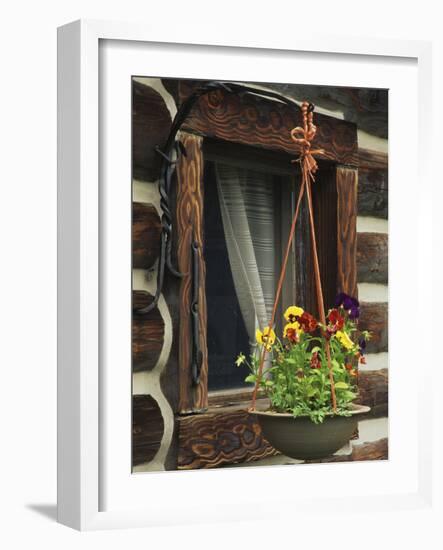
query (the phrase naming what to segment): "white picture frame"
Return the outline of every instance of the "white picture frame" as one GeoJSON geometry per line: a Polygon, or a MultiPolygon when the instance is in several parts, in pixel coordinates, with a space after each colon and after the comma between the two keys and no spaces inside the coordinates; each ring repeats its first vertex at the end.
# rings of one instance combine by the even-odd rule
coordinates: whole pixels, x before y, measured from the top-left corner
{"type": "MultiPolygon", "coordinates": [[[[330,64],[333,54],[348,63],[358,59],[386,59],[392,66],[412,58],[419,91],[411,92],[416,102],[410,105],[408,128],[418,134],[418,142],[410,145],[409,171],[418,170],[418,180],[422,193],[403,202],[403,207],[415,204],[416,218],[409,228],[406,213],[395,210],[395,195],[389,190],[394,219],[398,216],[390,244],[390,281],[394,280],[401,260],[401,249],[395,250],[403,227],[406,236],[418,233],[410,248],[415,268],[391,291],[390,334],[395,330],[392,320],[405,314],[406,303],[401,307],[401,298],[408,287],[419,315],[425,313],[416,297],[432,301],[432,278],[421,265],[432,265],[432,245],[418,238],[431,230],[432,218],[426,213],[426,203],[432,195],[430,146],[426,123],[431,117],[431,44],[424,42],[312,36],[298,32],[297,38],[261,39],[255,43],[194,44],[191,48],[184,29],[182,36],[170,36],[136,24],[95,21],[78,21],[60,28],[58,36],[58,121],[58,180],[59,184],[58,213],[59,226],[58,253],[59,296],[58,317],[58,521],[79,530],[167,525],[186,523],[291,517],[292,512],[325,514],[337,503],[344,514],[357,505],[362,512],[381,511],[394,513],[402,509],[432,510],[431,409],[422,382],[416,383],[406,376],[403,388],[390,387],[390,405],[404,406],[410,399],[409,421],[416,430],[411,438],[413,455],[401,471],[398,453],[405,444],[400,435],[388,464],[337,465],[306,466],[289,470],[285,467],[236,469],[220,472],[163,472],[135,476],[124,469],[130,449],[121,441],[121,455],[116,449],[116,438],[130,430],[126,399],[130,398],[130,380],[120,385],[114,368],[104,384],[104,357],[109,353],[102,353],[103,308],[111,293],[125,280],[126,272],[115,263],[117,254],[124,265],[129,250],[126,238],[128,227],[127,211],[116,211],[122,197],[111,177],[105,190],[101,182],[100,165],[103,143],[102,124],[106,108],[100,101],[101,65],[114,64],[119,76],[118,63],[140,55],[145,59],[148,54],[140,49],[144,45],[153,49],[151,60],[164,49],[183,46],[183,57],[203,54],[210,64],[218,51],[234,59],[246,53],[279,56],[283,61],[296,52],[330,64]],[[108,220],[121,220],[123,237],[117,237],[114,256],[106,254],[106,232],[111,230],[108,220]],[[207,497],[190,498],[186,505],[180,507],[179,493],[189,495],[191,487],[218,495],[217,504],[207,506],[207,497]],[[258,476],[269,476],[271,489],[257,493],[238,490],[232,500],[232,487],[254,486],[258,476]],[[361,474],[369,481],[361,490],[343,486],[343,478],[355,479],[361,474]],[[283,489],[292,479],[300,489],[300,495],[285,494],[283,489]],[[140,507],[140,493],[150,487],[150,502],[140,507]],[[115,267],[115,280],[103,282],[104,270],[115,267]],[[116,45],[115,54],[99,50],[106,40],[116,45]],[[117,436],[110,442],[108,426],[110,421],[117,436]],[[117,459],[106,463],[111,448],[118,454],[117,459]],[[374,482],[385,478],[386,492],[374,482]],[[282,506],[268,507],[277,498],[282,506]],[[304,480],[298,474],[304,468],[304,480]]],[[[417,183],[394,162],[402,137],[394,125],[390,138],[390,168],[404,182],[405,190],[417,183]]],[[[207,77],[194,66],[193,73],[158,74],[153,67],[147,76],[207,77]]],[[[124,327],[129,314],[124,299],[121,305],[121,324],[112,328],[124,327]]],[[[403,370],[410,375],[415,357],[412,353],[403,370]]],[[[396,362],[402,359],[395,355],[396,338],[390,340],[396,362]]],[[[113,349],[125,357],[125,349],[113,349]]],[[[391,430],[396,429],[395,410],[391,430]]],[[[126,195],[130,201],[130,181],[126,195]]]]}

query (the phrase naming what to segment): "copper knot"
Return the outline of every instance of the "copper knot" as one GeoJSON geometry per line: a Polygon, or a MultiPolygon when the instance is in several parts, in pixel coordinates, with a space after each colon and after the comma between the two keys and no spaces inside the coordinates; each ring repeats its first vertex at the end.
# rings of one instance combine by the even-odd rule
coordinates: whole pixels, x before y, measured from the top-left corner
{"type": "Polygon", "coordinates": [[[312,155],[315,153],[323,153],[323,150],[311,150],[311,144],[315,137],[317,129],[313,122],[313,114],[314,108],[313,104],[306,101],[301,104],[301,108],[303,119],[303,127],[296,127],[291,130],[291,138],[301,149],[300,157],[294,162],[301,162],[302,166],[308,173],[313,174],[317,171],[318,167],[316,160],[312,155]]]}

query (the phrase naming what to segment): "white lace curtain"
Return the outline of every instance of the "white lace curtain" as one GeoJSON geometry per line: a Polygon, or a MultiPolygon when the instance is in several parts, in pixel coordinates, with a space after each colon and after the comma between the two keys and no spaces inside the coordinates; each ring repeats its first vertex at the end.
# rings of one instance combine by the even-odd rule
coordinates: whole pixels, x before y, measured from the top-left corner
{"type": "Polygon", "coordinates": [[[258,326],[261,330],[269,323],[274,299],[276,283],[275,268],[275,220],[274,209],[275,205],[274,188],[271,175],[220,163],[216,163],[217,188],[227,248],[234,284],[251,345],[251,353],[255,348],[255,331],[258,326]]]}

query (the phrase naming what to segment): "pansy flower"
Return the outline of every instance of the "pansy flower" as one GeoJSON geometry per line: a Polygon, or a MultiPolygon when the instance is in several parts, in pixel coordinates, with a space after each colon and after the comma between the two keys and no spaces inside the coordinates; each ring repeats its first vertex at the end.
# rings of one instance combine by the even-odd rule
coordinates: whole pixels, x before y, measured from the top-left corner
{"type": "Polygon", "coordinates": [[[342,292],[337,295],[335,302],[335,307],[337,308],[341,306],[347,311],[350,319],[358,319],[360,311],[359,310],[359,303],[357,299],[350,296],[342,292]]]}
{"type": "Polygon", "coordinates": [[[293,343],[297,343],[299,341],[299,337],[300,335],[303,331],[300,325],[296,320],[295,322],[289,323],[285,325],[283,333],[283,337],[288,339],[289,341],[293,343]]]}
{"type": "Polygon", "coordinates": [[[350,338],[348,334],[342,331],[337,331],[335,335],[345,349],[350,350],[354,347],[354,343],[353,342],[350,338]]]}
{"type": "Polygon", "coordinates": [[[357,376],[357,371],[355,367],[352,364],[348,363],[344,365],[347,371],[348,371],[351,376],[357,376]]]}
{"type": "Polygon", "coordinates": [[[275,333],[273,329],[269,329],[267,326],[263,331],[263,332],[258,329],[256,331],[256,340],[258,344],[265,345],[267,351],[271,351],[273,345],[276,339],[275,333]]]}
{"type": "Polygon", "coordinates": [[[284,318],[290,323],[292,323],[296,321],[298,317],[300,317],[304,312],[304,311],[301,307],[295,306],[291,306],[286,309],[286,310],[284,314],[284,318]]]}
{"type": "Polygon", "coordinates": [[[301,327],[305,332],[310,333],[314,332],[317,328],[318,324],[316,320],[312,315],[305,311],[302,314],[298,319],[298,321],[301,327]]]}
{"type": "Polygon", "coordinates": [[[318,352],[313,352],[311,356],[310,365],[311,368],[316,369],[320,369],[321,367],[321,362],[319,357],[318,352]]]}
{"type": "Polygon", "coordinates": [[[336,309],[331,309],[328,314],[328,318],[329,324],[327,328],[328,332],[333,333],[337,332],[337,331],[342,329],[344,325],[344,319],[340,314],[340,312],[336,309]]]}

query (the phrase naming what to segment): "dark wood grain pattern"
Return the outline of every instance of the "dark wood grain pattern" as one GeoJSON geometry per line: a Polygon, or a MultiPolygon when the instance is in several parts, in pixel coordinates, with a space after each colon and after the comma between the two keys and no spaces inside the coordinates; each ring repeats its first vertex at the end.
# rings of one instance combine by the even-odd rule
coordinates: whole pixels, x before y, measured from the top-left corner
{"type": "Polygon", "coordinates": [[[379,369],[381,370],[369,371],[360,371],[358,375],[358,381],[359,395],[357,402],[363,405],[371,406],[371,410],[368,416],[373,417],[383,417],[388,416],[388,369],[379,369]]]}
{"type": "Polygon", "coordinates": [[[389,451],[388,438],[384,438],[377,441],[360,444],[353,447],[353,451],[351,455],[351,460],[355,461],[374,460],[387,460],[389,457],[389,451]]]}
{"type": "MultiPolygon", "coordinates": [[[[312,187],[317,249],[325,309],[327,310],[333,306],[339,283],[337,277],[340,240],[338,238],[338,197],[336,181],[336,167],[322,165],[316,176],[316,180],[312,187]]],[[[308,271],[310,276],[309,287],[310,301],[315,303],[312,310],[318,318],[319,314],[317,309],[316,290],[311,252],[306,258],[308,263],[300,268],[308,271]]],[[[303,230],[308,232],[308,224],[303,230]]]]}
{"type": "MultiPolygon", "coordinates": [[[[297,155],[299,150],[290,137],[290,130],[301,123],[300,110],[275,101],[271,101],[258,96],[232,94],[218,90],[201,97],[194,106],[183,127],[188,130],[205,136],[263,148],[283,151],[297,155]]],[[[340,163],[354,165],[358,165],[357,130],[355,124],[316,113],[315,121],[318,129],[313,145],[313,149],[322,148],[327,152],[327,158],[340,163]]],[[[179,86],[180,100],[182,101],[192,93],[196,83],[188,81],[180,81],[179,86]]]]}
{"type": "Polygon", "coordinates": [[[386,153],[368,149],[363,148],[359,148],[358,151],[359,162],[358,163],[360,169],[388,169],[388,154],[386,153]]]}
{"type": "Polygon", "coordinates": [[[358,205],[358,213],[362,216],[370,216],[384,219],[388,219],[388,174],[387,170],[379,169],[359,169],[358,205]]]}
{"type": "Polygon", "coordinates": [[[153,369],[157,362],[163,346],[164,336],[164,322],[158,308],[154,308],[150,313],[141,315],[137,313],[138,309],[145,307],[152,302],[153,296],[144,291],[133,291],[133,309],[132,332],[132,364],[134,372],[144,371],[153,369]]]}
{"type": "Polygon", "coordinates": [[[160,156],[154,151],[155,146],[163,146],[169,133],[172,120],[168,109],[161,95],[152,88],[133,80],[132,123],[132,155],[133,177],[141,180],[154,181],[158,179],[160,167],[160,156]]]}
{"type": "Polygon", "coordinates": [[[132,398],[132,463],[133,466],[149,462],[153,459],[160,447],[164,431],[164,421],[159,407],[155,399],[149,395],[134,395],[132,398]]]}
{"type": "Polygon", "coordinates": [[[357,264],[356,266],[357,234],[356,228],[357,216],[357,184],[358,174],[357,170],[347,167],[338,166],[336,170],[337,202],[337,290],[344,292],[352,296],[357,296],[357,264]]]}
{"type": "Polygon", "coordinates": [[[387,154],[363,149],[359,149],[359,174],[358,197],[358,213],[362,216],[370,216],[387,219],[388,215],[388,158],[387,154]]]}
{"type": "Polygon", "coordinates": [[[369,330],[372,334],[371,340],[367,343],[367,352],[370,353],[383,352],[388,350],[388,304],[383,302],[364,302],[360,304],[361,306],[361,311],[359,325],[359,330],[369,330]]]}
{"type": "Polygon", "coordinates": [[[357,127],[373,135],[384,138],[388,138],[388,91],[383,89],[353,88],[317,85],[273,83],[262,83],[267,87],[280,92],[299,101],[307,98],[315,104],[332,111],[343,111],[345,120],[356,123],[357,127]]]}
{"type": "Polygon", "coordinates": [[[156,209],[153,205],[135,202],[134,201],[132,209],[132,256],[133,268],[149,269],[153,266],[159,255],[160,247],[161,225],[160,219],[156,209]]]}
{"type": "Polygon", "coordinates": [[[388,283],[388,235],[381,233],[368,233],[364,232],[357,235],[357,277],[359,282],[378,283],[388,283]]]}
{"type": "Polygon", "coordinates": [[[186,156],[181,155],[177,167],[177,194],[176,213],[177,253],[178,267],[181,272],[187,274],[181,279],[180,294],[179,357],[179,412],[188,412],[201,410],[207,407],[207,379],[208,373],[206,331],[206,320],[207,316],[205,286],[205,264],[203,256],[203,169],[202,138],[182,131],[180,139],[186,150],[186,156]],[[190,314],[192,275],[191,262],[191,244],[193,240],[198,242],[200,247],[199,277],[200,285],[199,300],[200,348],[203,354],[203,362],[201,370],[200,382],[195,388],[192,384],[191,373],[191,318],[190,314]]]}
{"type": "Polygon", "coordinates": [[[347,462],[359,461],[378,460],[386,460],[389,458],[388,451],[388,438],[383,438],[376,441],[353,445],[351,454],[345,455],[333,455],[327,458],[310,460],[306,461],[306,463],[324,463],[347,462]]]}
{"type": "MultiPolygon", "coordinates": [[[[360,128],[373,135],[384,138],[388,138],[388,91],[379,89],[355,88],[316,85],[273,83],[266,82],[259,84],[265,88],[277,91],[288,97],[301,101],[307,98],[315,104],[332,111],[343,111],[345,120],[353,122],[360,128]]],[[[179,102],[179,79],[162,79],[163,84],[176,101],[179,102]]],[[[188,81],[188,85],[196,85],[198,81],[188,81]]]]}
{"type": "Polygon", "coordinates": [[[234,408],[213,409],[209,412],[197,415],[179,418],[179,444],[178,469],[184,469],[213,468],[227,464],[255,461],[278,453],[264,438],[260,427],[254,415],[250,415],[246,409],[250,403],[243,403],[243,408],[232,407],[234,408]]]}

